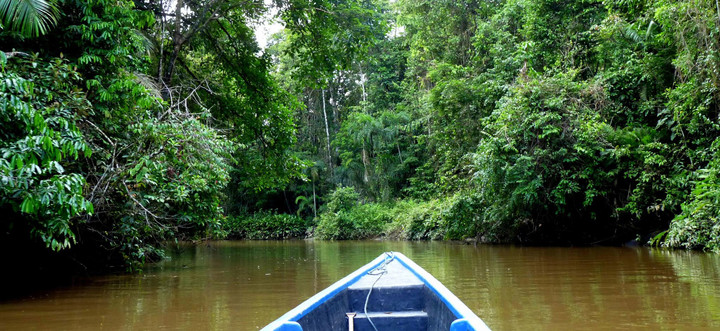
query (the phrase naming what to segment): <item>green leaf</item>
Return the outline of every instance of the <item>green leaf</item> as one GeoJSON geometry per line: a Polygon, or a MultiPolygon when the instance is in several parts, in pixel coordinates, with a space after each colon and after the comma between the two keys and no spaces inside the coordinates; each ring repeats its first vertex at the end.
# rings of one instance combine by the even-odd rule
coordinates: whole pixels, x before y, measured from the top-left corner
{"type": "Polygon", "coordinates": [[[46,34],[57,22],[59,14],[55,1],[49,0],[0,0],[0,21],[9,28],[22,34],[27,37],[35,37],[46,34]]]}

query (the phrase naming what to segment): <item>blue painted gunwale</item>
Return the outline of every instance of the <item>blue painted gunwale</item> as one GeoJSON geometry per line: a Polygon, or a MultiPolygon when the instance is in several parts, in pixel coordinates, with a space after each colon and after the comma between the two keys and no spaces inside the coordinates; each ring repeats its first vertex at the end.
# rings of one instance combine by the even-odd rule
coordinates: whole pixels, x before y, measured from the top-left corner
{"type": "MultiPolygon", "coordinates": [[[[307,314],[356,282],[370,271],[376,268],[389,258],[388,253],[383,253],[377,258],[323,290],[319,292],[265,327],[260,331],[302,331],[301,327],[297,321],[307,314]]],[[[457,318],[450,327],[450,331],[490,331],[483,321],[478,317],[458,298],[441,283],[421,267],[401,253],[393,252],[394,258],[421,280],[450,310],[457,318]]]]}

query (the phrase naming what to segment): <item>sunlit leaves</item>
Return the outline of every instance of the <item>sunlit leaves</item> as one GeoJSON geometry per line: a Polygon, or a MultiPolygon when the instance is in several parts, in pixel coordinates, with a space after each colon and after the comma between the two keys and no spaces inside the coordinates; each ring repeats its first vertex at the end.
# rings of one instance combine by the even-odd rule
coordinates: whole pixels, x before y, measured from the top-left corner
{"type": "Polygon", "coordinates": [[[57,24],[59,13],[55,0],[0,0],[0,21],[5,27],[18,32],[27,37],[35,37],[46,34],[51,28],[57,24]]]}

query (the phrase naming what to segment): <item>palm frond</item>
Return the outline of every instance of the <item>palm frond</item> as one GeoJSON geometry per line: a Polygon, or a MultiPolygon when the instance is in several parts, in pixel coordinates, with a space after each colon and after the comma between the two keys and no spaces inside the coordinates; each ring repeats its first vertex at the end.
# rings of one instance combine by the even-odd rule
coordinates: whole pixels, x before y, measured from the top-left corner
{"type": "Polygon", "coordinates": [[[0,0],[0,21],[4,27],[14,30],[27,37],[36,37],[47,33],[57,22],[59,14],[55,1],[51,0],[0,0]]]}
{"type": "Polygon", "coordinates": [[[633,25],[627,25],[623,31],[625,37],[634,42],[638,44],[643,44],[644,40],[639,34],[633,25]]]}

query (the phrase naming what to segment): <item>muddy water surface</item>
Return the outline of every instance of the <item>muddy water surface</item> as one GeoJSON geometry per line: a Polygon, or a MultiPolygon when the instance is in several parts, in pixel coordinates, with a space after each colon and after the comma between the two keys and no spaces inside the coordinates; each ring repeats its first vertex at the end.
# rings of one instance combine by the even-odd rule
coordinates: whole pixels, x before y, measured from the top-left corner
{"type": "Polygon", "coordinates": [[[104,276],[80,281],[75,285],[37,293],[30,297],[0,302],[0,330],[46,329],[51,330],[129,330],[152,329],[193,330],[254,330],[262,327],[312,295],[386,251],[400,251],[415,261],[448,287],[494,330],[720,330],[720,255],[692,252],[656,250],[644,248],[550,248],[499,246],[478,246],[439,242],[400,242],[364,241],[342,242],[300,241],[227,241],[195,246],[185,244],[172,253],[172,259],[152,267],[142,275],[104,276]]]}

